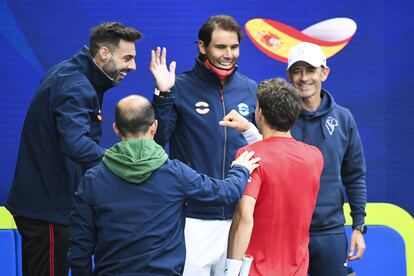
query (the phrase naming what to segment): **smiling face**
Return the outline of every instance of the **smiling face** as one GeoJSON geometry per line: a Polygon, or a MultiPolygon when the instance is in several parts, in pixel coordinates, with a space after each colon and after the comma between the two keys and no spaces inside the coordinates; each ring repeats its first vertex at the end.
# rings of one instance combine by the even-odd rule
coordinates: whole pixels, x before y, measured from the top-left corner
{"type": "Polygon", "coordinates": [[[303,61],[295,62],[288,70],[288,75],[292,83],[300,92],[302,99],[307,99],[315,97],[320,97],[321,93],[322,86],[322,82],[326,80],[328,76],[329,72],[329,68],[321,66],[319,67],[315,67],[303,61]]]}
{"type": "Polygon", "coordinates": [[[135,42],[129,42],[124,40],[120,40],[118,47],[113,50],[109,55],[106,62],[102,66],[102,70],[111,78],[116,82],[120,82],[126,76],[129,71],[136,70],[135,57],[136,53],[135,48],[135,42]]]}
{"type": "Polygon", "coordinates": [[[198,44],[200,53],[206,56],[209,60],[212,65],[220,69],[225,70],[229,70],[233,68],[237,62],[240,52],[239,45],[239,41],[237,33],[233,31],[228,31],[218,28],[213,31],[211,36],[211,40],[208,46],[206,47],[201,39],[198,44]]]}

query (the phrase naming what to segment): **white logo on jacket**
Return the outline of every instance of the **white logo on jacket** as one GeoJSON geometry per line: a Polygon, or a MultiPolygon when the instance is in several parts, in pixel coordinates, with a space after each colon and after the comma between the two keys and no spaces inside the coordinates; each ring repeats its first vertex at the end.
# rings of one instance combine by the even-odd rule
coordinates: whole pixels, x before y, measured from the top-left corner
{"type": "Polygon", "coordinates": [[[206,114],[210,111],[209,106],[209,104],[207,102],[201,101],[195,104],[196,109],[195,109],[197,113],[202,114],[202,115],[206,114]]]}
{"type": "Polygon", "coordinates": [[[243,116],[247,116],[249,113],[249,106],[245,103],[242,103],[238,104],[238,112],[243,116]]]}
{"type": "Polygon", "coordinates": [[[335,129],[336,126],[338,126],[338,122],[335,118],[331,117],[328,117],[326,120],[325,125],[330,135],[333,135],[333,133],[335,129]]]}

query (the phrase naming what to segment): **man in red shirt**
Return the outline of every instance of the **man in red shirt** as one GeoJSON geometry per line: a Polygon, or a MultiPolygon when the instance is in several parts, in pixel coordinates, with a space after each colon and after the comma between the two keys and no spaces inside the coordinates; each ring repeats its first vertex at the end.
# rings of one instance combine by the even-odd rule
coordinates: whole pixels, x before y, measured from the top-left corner
{"type": "Polygon", "coordinates": [[[242,264],[241,260],[246,253],[254,257],[249,275],[307,275],[309,255],[308,251],[309,235],[309,228],[319,189],[320,178],[323,167],[323,156],[317,148],[295,140],[291,137],[290,130],[301,110],[301,98],[298,91],[283,79],[277,78],[265,81],[260,84],[257,96],[258,102],[255,114],[256,123],[263,136],[263,140],[240,149],[238,154],[246,150],[253,151],[261,158],[260,167],[253,173],[234,215],[229,237],[228,256],[225,275],[238,275],[242,264]]]}

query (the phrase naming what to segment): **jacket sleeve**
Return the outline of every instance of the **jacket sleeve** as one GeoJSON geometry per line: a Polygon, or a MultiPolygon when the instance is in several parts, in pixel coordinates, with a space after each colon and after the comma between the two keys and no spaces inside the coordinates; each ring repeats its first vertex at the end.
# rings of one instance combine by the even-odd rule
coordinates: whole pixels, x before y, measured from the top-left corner
{"type": "Polygon", "coordinates": [[[95,233],[94,212],[90,205],[89,193],[87,188],[91,183],[86,175],[79,185],[78,189],[74,196],[74,206],[70,216],[69,233],[69,247],[67,257],[71,269],[72,275],[77,275],[81,276],[92,275],[92,263],[91,258],[94,253],[95,245],[95,233]]]}
{"type": "Polygon", "coordinates": [[[222,180],[211,178],[203,174],[198,173],[183,163],[180,163],[180,168],[184,192],[185,196],[190,199],[208,203],[231,206],[236,204],[240,199],[247,184],[248,178],[250,174],[248,169],[242,166],[236,165],[231,168],[226,179],[222,180]]]}
{"type": "Polygon", "coordinates": [[[160,97],[156,95],[153,96],[153,100],[152,104],[155,113],[155,117],[158,121],[158,127],[154,139],[158,144],[164,147],[169,141],[172,133],[175,129],[177,117],[177,112],[175,104],[174,87],[171,92],[173,94],[169,97],[160,97]]]}
{"type": "Polygon", "coordinates": [[[367,200],[366,181],[366,167],[362,144],[354,118],[350,114],[349,131],[350,136],[348,146],[343,161],[341,171],[342,180],[345,186],[347,196],[351,210],[351,214],[353,221],[353,225],[359,225],[364,223],[365,212],[365,208],[367,200]]]}
{"type": "MultiPolygon", "coordinates": [[[[57,128],[61,141],[61,149],[69,158],[78,163],[81,164],[84,169],[88,169],[98,163],[105,152],[89,135],[91,128],[90,114],[93,114],[93,99],[89,91],[84,91],[90,88],[86,85],[76,84],[68,87],[61,94],[60,98],[57,100],[53,110],[56,121],[57,128]]],[[[94,90],[92,94],[96,94],[94,90]]]]}

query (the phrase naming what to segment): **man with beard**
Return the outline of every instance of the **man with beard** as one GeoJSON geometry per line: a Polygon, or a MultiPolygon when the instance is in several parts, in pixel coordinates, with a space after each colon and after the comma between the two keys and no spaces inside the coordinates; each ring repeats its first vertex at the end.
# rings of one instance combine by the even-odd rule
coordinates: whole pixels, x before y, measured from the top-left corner
{"type": "MultiPolygon", "coordinates": [[[[152,55],[150,69],[156,81],[156,88],[153,104],[159,125],[155,140],[163,146],[169,142],[170,150],[170,158],[176,158],[187,164],[196,170],[215,178],[225,179],[237,150],[247,144],[243,136],[235,130],[221,127],[218,123],[229,110],[237,109],[248,121],[252,121],[255,110],[257,83],[238,72],[236,63],[239,57],[240,40],[243,36],[241,28],[232,17],[224,15],[211,16],[200,29],[198,36],[198,45],[199,55],[193,70],[180,74],[175,79],[175,62],[171,63],[168,71],[166,64],[166,50],[158,48],[152,55]]],[[[223,273],[226,256],[227,238],[234,207],[214,206],[208,206],[191,200],[187,202],[185,236],[187,252],[184,275],[214,275],[223,273]]]]}
{"type": "MultiPolygon", "coordinates": [[[[328,77],[330,70],[326,62],[326,57],[320,46],[312,43],[303,42],[291,48],[289,52],[287,73],[292,83],[300,92],[302,99],[302,110],[291,131],[293,137],[298,140],[317,147],[322,152],[325,164],[321,177],[320,189],[310,228],[309,257],[309,274],[312,276],[347,275],[348,260],[356,260],[361,258],[365,250],[364,235],[368,229],[364,224],[366,198],[366,184],[365,180],[366,168],[362,144],[354,118],[349,110],[335,103],[333,96],[327,91],[322,88],[322,84],[328,77]],[[343,208],[345,193],[350,205],[353,229],[348,249],[348,244],[344,226],[345,222],[343,208]]],[[[257,129],[235,111],[231,111],[220,124],[229,127],[233,127],[242,132],[250,143],[261,139],[257,129]]]]}
{"type": "Polygon", "coordinates": [[[31,102],[24,122],[14,180],[6,202],[6,207],[13,215],[22,240],[23,275],[67,275],[68,271],[66,256],[68,245],[68,219],[74,192],[85,170],[100,162],[105,150],[99,146],[102,119],[101,108],[105,91],[121,82],[128,72],[136,69],[135,60],[135,41],[141,38],[141,33],[118,22],[111,22],[102,24],[92,29],[90,39],[90,48],[84,47],[70,59],[62,62],[50,69],[41,82],[31,102]]]}

